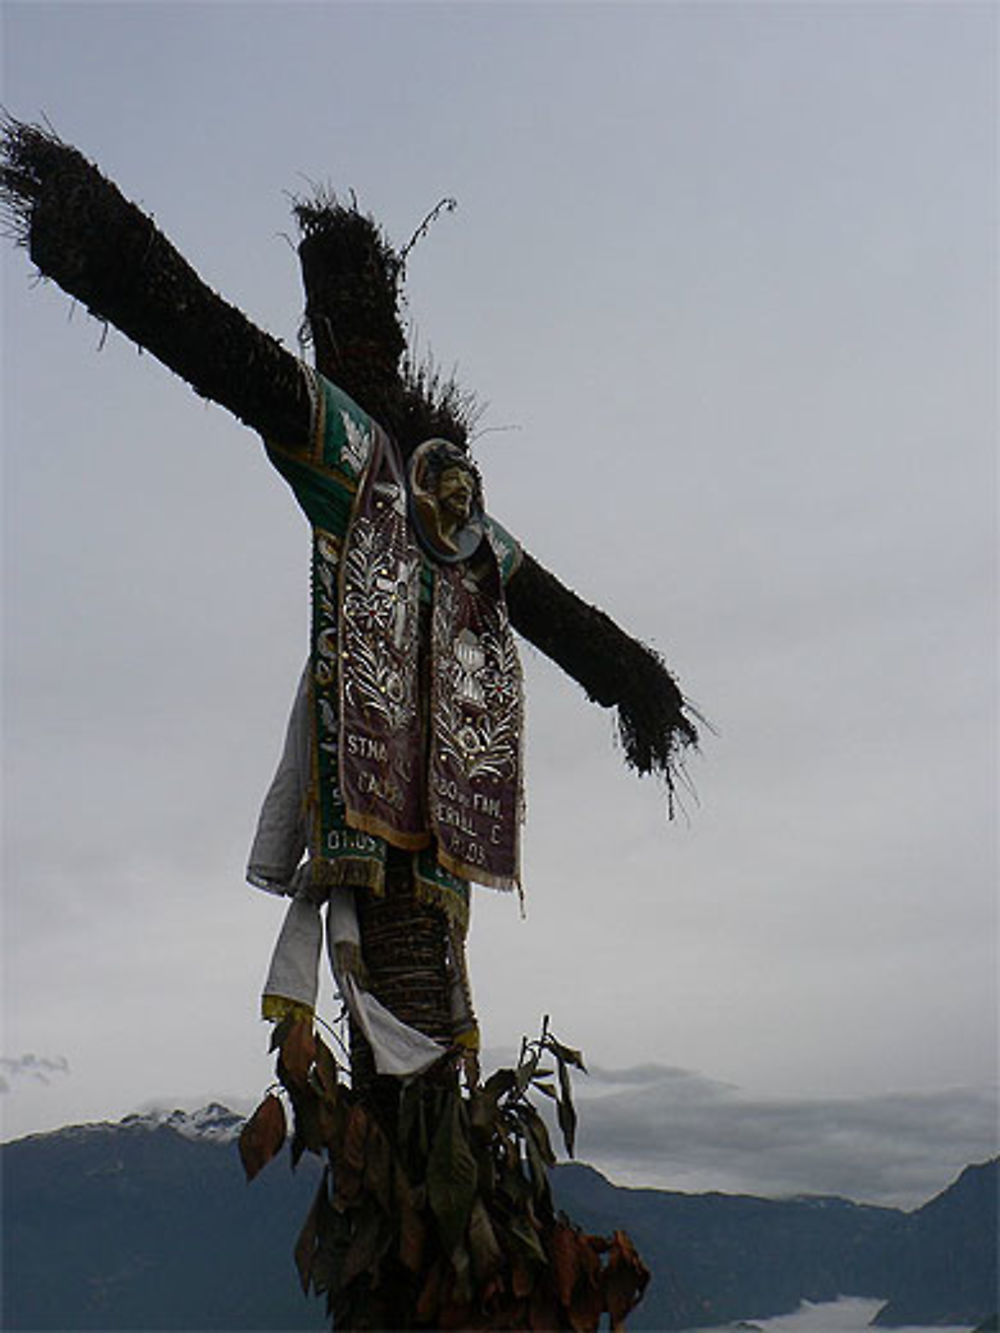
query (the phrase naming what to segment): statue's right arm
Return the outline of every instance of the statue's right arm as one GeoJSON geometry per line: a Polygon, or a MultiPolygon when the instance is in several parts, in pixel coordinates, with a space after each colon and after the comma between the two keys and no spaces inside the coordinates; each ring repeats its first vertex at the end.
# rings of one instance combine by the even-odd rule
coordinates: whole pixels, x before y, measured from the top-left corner
{"type": "Polygon", "coordinates": [[[202,396],[220,404],[259,433],[292,449],[308,445],[312,410],[308,385],[297,358],[210,289],[146,216],[75,149],[36,127],[8,120],[0,138],[0,197],[17,238],[25,244],[35,265],[98,318],[112,324],[189,383],[202,396]]]}

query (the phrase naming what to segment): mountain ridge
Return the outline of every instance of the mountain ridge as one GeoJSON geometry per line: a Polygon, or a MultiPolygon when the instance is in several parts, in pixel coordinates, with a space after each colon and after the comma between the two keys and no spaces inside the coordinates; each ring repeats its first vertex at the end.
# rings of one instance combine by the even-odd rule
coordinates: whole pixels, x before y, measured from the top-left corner
{"type": "MultiPolygon", "coordinates": [[[[28,1136],[0,1146],[5,1189],[3,1328],[12,1329],[319,1329],[327,1326],[321,1303],[302,1298],[290,1253],[318,1181],[319,1161],[306,1157],[294,1175],[277,1162],[247,1187],[233,1143],[243,1118],[214,1102],[196,1112],[158,1108],[123,1118],[28,1136]]],[[[851,1294],[885,1300],[876,1321],[881,1327],[942,1323],[975,1326],[996,1312],[996,1261],[989,1239],[996,1234],[997,1159],[968,1166],[948,1188],[911,1213],[827,1194],[773,1198],[713,1192],[702,1194],[615,1185],[594,1168],[574,1161],[554,1168],[553,1186],[557,1204],[586,1229],[606,1234],[618,1227],[629,1231],[654,1274],[646,1298],[628,1321],[633,1330],[694,1328],[790,1313],[804,1300],[816,1303],[851,1294]]]]}

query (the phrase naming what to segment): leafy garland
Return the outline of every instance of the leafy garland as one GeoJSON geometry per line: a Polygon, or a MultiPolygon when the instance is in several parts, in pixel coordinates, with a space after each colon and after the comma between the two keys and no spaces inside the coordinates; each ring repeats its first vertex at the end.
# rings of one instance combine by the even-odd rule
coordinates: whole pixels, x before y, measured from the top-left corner
{"type": "MultiPolygon", "coordinates": [[[[610,1240],[585,1234],[554,1208],[547,1171],[556,1163],[545,1122],[527,1095],[534,1089],[553,1100],[567,1152],[572,1157],[576,1124],[568,1069],[585,1069],[580,1053],[556,1041],[545,1020],[539,1039],[523,1043],[517,1066],[499,1069],[484,1083],[463,1092],[451,1057],[401,1087],[397,1101],[386,1109],[378,1097],[359,1094],[348,1085],[332,1052],[309,1022],[290,1015],[274,1029],[271,1050],[277,1050],[277,1077],[292,1107],[291,1161],[294,1169],[306,1150],[327,1158],[323,1176],[294,1250],[304,1293],[325,1294],[334,1329],[570,1329],[580,1333],[596,1330],[605,1312],[616,1331],[642,1295],[650,1276],[625,1232],[616,1231],[610,1240]]],[[[287,1138],[287,1120],[282,1097],[270,1091],[243,1128],[238,1149],[249,1181],[280,1152],[287,1138]]]]}

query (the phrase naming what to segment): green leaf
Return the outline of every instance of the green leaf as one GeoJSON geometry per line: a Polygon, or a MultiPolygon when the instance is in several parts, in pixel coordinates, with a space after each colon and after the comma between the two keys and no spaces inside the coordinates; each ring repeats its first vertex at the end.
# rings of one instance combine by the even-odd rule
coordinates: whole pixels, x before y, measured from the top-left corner
{"type": "Polygon", "coordinates": [[[528,1134],[537,1147],[545,1165],[549,1167],[556,1165],[556,1158],[551,1146],[551,1142],[545,1123],[534,1108],[529,1108],[529,1112],[525,1116],[525,1123],[528,1134]]]}
{"type": "Polygon", "coordinates": [[[477,1284],[482,1287],[489,1278],[500,1269],[503,1263],[503,1255],[487,1210],[481,1199],[477,1197],[474,1201],[470,1215],[468,1231],[468,1247],[472,1258],[477,1284]]]}
{"type": "Polygon", "coordinates": [[[450,1254],[462,1242],[477,1189],[477,1171],[475,1161],[460,1114],[460,1097],[457,1091],[449,1092],[434,1138],[427,1164],[427,1187],[429,1204],[437,1223],[445,1249],[450,1254]]]}
{"type": "Polygon", "coordinates": [[[517,1081],[516,1073],[508,1068],[500,1068],[484,1083],[482,1091],[496,1102],[514,1087],[517,1081]]]}
{"type": "Polygon", "coordinates": [[[507,1232],[516,1242],[521,1252],[541,1265],[546,1265],[548,1261],[539,1239],[538,1235],[534,1228],[526,1218],[519,1216],[513,1216],[507,1222],[507,1232]]]}
{"type": "Polygon", "coordinates": [[[554,1038],[548,1037],[548,1044],[559,1061],[576,1067],[582,1072],[587,1072],[581,1051],[563,1045],[554,1038]]]}
{"type": "Polygon", "coordinates": [[[523,1093],[535,1076],[540,1062],[540,1051],[535,1051],[528,1059],[519,1064],[516,1074],[516,1087],[518,1093],[523,1093]]]}
{"type": "Polygon", "coordinates": [[[559,1077],[561,1096],[557,1103],[557,1115],[568,1155],[572,1158],[574,1154],[574,1149],[577,1118],[572,1099],[572,1093],[569,1075],[565,1064],[560,1058],[559,1063],[559,1077]]]}
{"type": "Polygon", "coordinates": [[[538,1145],[534,1138],[529,1134],[526,1138],[525,1142],[534,1198],[544,1215],[552,1212],[552,1203],[547,1171],[538,1145]]]}
{"type": "Polygon", "coordinates": [[[558,1100],[558,1094],[554,1085],[550,1083],[543,1083],[536,1080],[532,1085],[534,1089],[542,1093],[553,1100],[558,1100]]]}

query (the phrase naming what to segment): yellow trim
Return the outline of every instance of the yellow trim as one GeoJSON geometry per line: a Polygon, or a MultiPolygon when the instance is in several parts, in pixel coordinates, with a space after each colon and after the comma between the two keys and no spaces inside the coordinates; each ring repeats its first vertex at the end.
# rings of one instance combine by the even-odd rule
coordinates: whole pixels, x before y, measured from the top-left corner
{"type": "Polygon", "coordinates": [[[424,831],[413,833],[402,832],[375,816],[349,808],[345,808],[345,822],[348,827],[371,836],[379,838],[402,851],[417,851],[429,846],[432,840],[431,833],[424,831]]]}
{"type": "Polygon", "coordinates": [[[480,1050],[480,1034],[478,1025],[454,1035],[454,1044],[465,1049],[477,1052],[480,1050]]]}
{"type": "Polygon", "coordinates": [[[314,1019],[314,1010],[312,1006],[277,995],[267,994],[262,996],[261,1009],[262,1018],[266,1020],[276,1022],[280,1021],[290,1014],[297,1020],[303,1020],[311,1023],[314,1019]]]}

